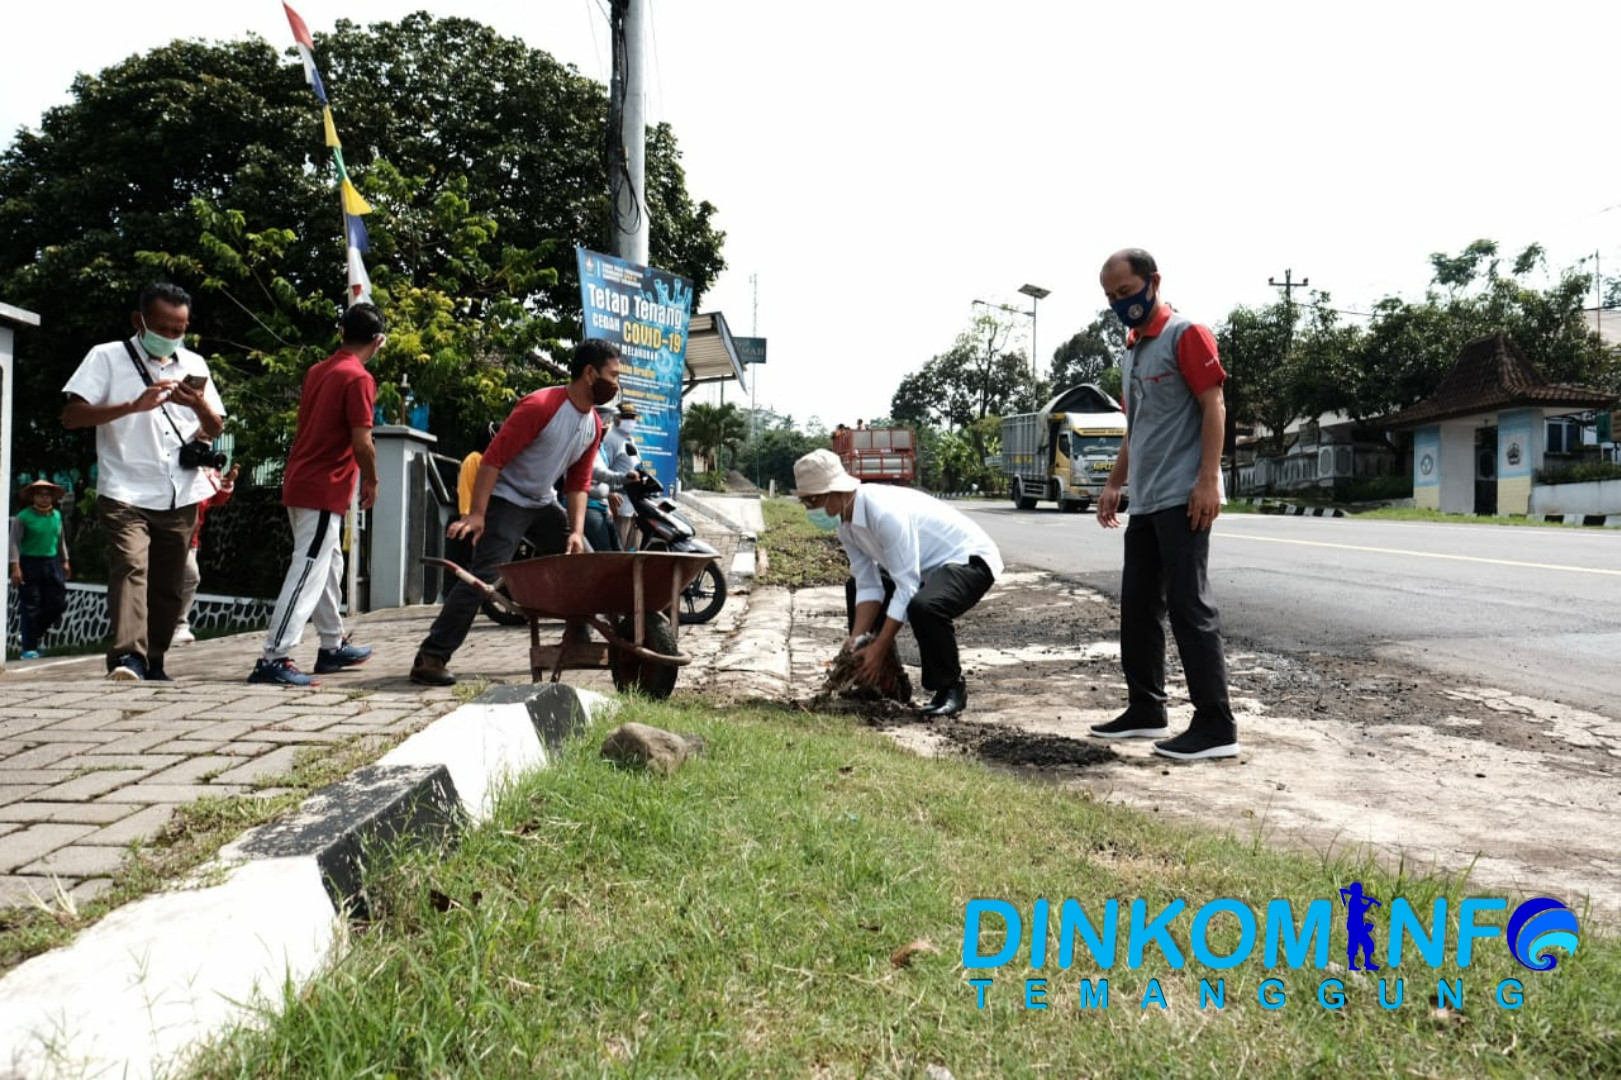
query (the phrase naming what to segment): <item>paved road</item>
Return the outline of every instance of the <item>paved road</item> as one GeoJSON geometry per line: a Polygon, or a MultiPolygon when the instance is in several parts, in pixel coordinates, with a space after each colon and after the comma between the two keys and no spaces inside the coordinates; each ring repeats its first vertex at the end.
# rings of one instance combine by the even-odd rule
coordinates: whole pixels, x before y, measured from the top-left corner
{"type": "MultiPolygon", "coordinates": [[[[1219,519],[1212,547],[1211,576],[1230,638],[1271,649],[1402,658],[1432,670],[1621,717],[1621,531],[1457,525],[1230,514],[1219,519]]],[[[1091,515],[1066,515],[1053,511],[1020,512],[995,503],[958,503],[988,530],[1010,562],[1064,573],[1118,597],[1122,531],[1101,529],[1091,515]]]]}

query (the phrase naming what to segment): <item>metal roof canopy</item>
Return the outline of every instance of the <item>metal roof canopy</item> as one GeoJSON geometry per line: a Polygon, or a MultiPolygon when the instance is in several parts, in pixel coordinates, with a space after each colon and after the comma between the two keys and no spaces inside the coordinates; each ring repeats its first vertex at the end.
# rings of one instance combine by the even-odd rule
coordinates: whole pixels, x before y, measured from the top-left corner
{"type": "Polygon", "coordinates": [[[687,380],[682,396],[701,383],[722,381],[735,378],[747,391],[745,369],[737,350],[724,315],[718,312],[693,315],[690,319],[685,357],[687,380]]]}

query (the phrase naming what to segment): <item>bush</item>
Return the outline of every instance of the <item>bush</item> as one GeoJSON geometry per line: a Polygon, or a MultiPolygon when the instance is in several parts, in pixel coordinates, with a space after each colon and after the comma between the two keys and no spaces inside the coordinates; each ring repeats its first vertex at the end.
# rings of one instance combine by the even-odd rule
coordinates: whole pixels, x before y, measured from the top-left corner
{"type": "Polygon", "coordinates": [[[1409,498],[1413,496],[1413,478],[1409,475],[1370,477],[1336,481],[1334,487],[1334,501],[1355,502],[1368,502],[1409,498]]]}
{"type": "Polygon", "coordinates": [[[706,472],[694,474],[691,480],[691,486],[697,490],[723,493],[727,491],[726,478],[724,473],[717,471],[706,472]]]}
{"type": "Polygon", "coordinates": [[[1540,485],[1555,485],[1621,479],[1621,464],[1598,461],[1586,461],[1555,465],[1536,470],[1533,481],[1540,485]]]}

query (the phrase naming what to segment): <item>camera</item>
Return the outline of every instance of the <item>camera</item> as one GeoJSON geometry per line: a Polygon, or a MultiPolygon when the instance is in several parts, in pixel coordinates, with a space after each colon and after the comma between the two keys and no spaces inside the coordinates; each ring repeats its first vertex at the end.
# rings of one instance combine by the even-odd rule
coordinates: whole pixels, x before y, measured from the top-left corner
{"type": "Polygon", "coordinates": [[[206,467],[222,470],[227,466],[228,458],[225,453],[215,451],[210,443],[197,439],[184,445],[180,448],[179,463],[181,467],[191,469],[206,467]]]}

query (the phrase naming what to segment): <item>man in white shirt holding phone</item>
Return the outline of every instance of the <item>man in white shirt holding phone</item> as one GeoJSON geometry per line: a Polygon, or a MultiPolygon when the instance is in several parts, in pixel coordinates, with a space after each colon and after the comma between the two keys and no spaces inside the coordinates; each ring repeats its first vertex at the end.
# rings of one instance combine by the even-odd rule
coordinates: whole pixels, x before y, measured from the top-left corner
{"type": "Polygon", "coordinates": [[[93,347],[66,385],[62,422],[67,429],[95,428],[98,468],[96,510],[108,539],[108,609],[113,638],[107,657],[108,679],[169,681],[163,663],[180,615],[187,553],[196,522],[197,505],[214,491],[203,467],[213,463],[210,445],[222,433],[225,409],[203,358],[181,346],[189,324],[190,296],[177,285],[156,282],[145,287],[131,318],[133,337],[93,347]]]}

